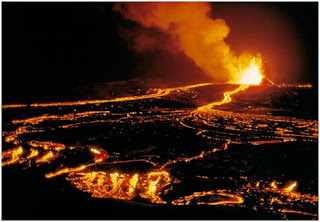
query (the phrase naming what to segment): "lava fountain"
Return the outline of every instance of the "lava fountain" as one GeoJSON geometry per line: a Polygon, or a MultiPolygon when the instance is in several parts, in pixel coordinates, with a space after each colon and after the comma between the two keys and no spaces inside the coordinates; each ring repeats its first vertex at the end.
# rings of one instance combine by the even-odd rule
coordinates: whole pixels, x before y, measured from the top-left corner
{"type": "Polygon", "coordinates": [[[257,56],[252,58],[248,60],[248,56],[247,58],[244,62],[239,64],[238,72],[237,70],[234,74],[234,77],[235,81],[230,81],[227,83],[236,84],[240,84],[240,86],[235,89],[230,91],[226,91],[223,95],[224,95],[224,98],[220,101],[214,102],[200,107],[195,110],[196,113],[200,111],[206,111],[216,106],[218,106],[231,102],[232,100],[231,96],[234,94],[238,93],[245,90],[249,88],[250,85],[259,85],[264,77],[263,73],[264,71],[262,65],[262,59],[260,55],[257,56]],[[245,66],[247,62],[248,66],[245,66]]]}
{"type": "Polygon", "coordinates": [[[234,74],[236,80],[234,81],[229,81],[229,83],[232,83],[246,85],[259,85],[262,81],[264,77],[263,61],[259,53],[257,56],[250,59],[251,58],[246,58],[246,61],[242,62],[239,63],[239,69],[234,74]]]}

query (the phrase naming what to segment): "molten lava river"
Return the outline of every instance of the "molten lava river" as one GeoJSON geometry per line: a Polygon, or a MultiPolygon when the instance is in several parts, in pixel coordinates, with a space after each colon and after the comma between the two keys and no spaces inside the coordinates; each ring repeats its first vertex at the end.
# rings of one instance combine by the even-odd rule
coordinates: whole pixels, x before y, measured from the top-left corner
{"type": "Polygon", "coordinates": [[[44,184],[55,184],[50,189],[58,189],[101,200],[128,203],[132,205],[143,205],[148,212],[148,207],[165,207],[179,210],[185,208],[187,212],[191,207],[211,209],[213,213],[209,218],[215,219],[214,211],[218,209],[224,211],[227,219],[232,209],[244,210],[253,215],[257,213],[274,216],[279,219],[318,219],[317,172],[317,162],[318,124],[315,106],[305,103],[315,87],[308,85],[248,85],[204,83],[172,88],[130,90],[130,95],[111,99],[68,102],[3,105],[3,140],[2,163],[4,173],[9,172],[11,167],[23,173],[6,176],[3,180],[36,170],[42,173],[44,184]]]}

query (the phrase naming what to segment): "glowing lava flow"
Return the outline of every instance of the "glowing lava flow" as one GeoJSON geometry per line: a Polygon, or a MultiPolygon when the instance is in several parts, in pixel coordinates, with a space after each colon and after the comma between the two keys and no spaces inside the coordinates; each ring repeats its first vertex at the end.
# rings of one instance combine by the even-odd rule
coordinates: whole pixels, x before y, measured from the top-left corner
{"type": "MultiPolygon", "coordinates": [[[[132,101],[139,100],[157,98],[165,96],[175,91],[181,91],[204,86],[212,85],[215,83],[200,83],[202,84],[197,84],[179,87],[160,89],[154,89],[157,93],[135,96],[121,97],[113,99],[105,100],[87,100],[81,101],[67,102],[45,103],[38,103],[30,104],[31,107],[43,107],[64,106],[75,106],[79,105],[98,104],[116,102],[132,101]]],[[[18,105],[3,105],[2,107],[3,109],[12,108],[16,108],[28,106],[24,104],[20,104],[18,105]]]]}
{"type": "Polygon", "coordinates": [[[9,160],[5,161],[2,162],[2,166],[5,166],[14,164],[19,162],[20,161],[20,157],[23,155],[24,151],[24,150],[21,145],[17,147],[7,151],[3,151],[2,154],[2,159],[5,159],[11,157],[9,160]]]}
{"type": "Polygon", "coordinates": [[[59,156],[52,151],[50,151],[46,153],[42,156],[36,159],[36,163],[49,163],[53,160],[59,156]]]}
{"type": "MultiPolygon", "coordinates": [[[[11,121],[7,126],[16,127],[14,131],[3,133],[5,143],[13,143],[15,148],[2,152],[2,166],[26,163],[28,167],[33,165],[39,167],[46,163],[54,162],[48,166],[56,166],[63,157],[76,156],[75,161],[76,165],[71,161],[71,166],[67,161],[45,175],[48,179],[63,175],[76,188],[96,198],[108,198],[138,201],[147,201],[158,204],[185,205],[221,205],[246,207],[257,210],[257,208],[273,212],[302,214],[317,217],[316,211],[308,209],[317,205],[318,197],[307,194],[301,194],[295,191],[298,185],[295,181],[282,188],[278,188],[279,182],[247,179],[228,178],[232,181],[236,181],[237,186],[226,190],[211,190],[214,186],[203,192],[203,187],[192,189],[176,196],[175,184],[184,187],[184,178],[182,167],[187,164],[193,166],[199,164],[207,164],[215,152],[221,152],[227,149],[231,143],[242,143],[257,146],[268,143],[278,143],[286,141],[296,141],[298,137],[303,141],[314,141],[317,137],[318,128],[317,121],[307,121],[294,118],[280,117],[270,115],[236,112],[219,110],[214,107],[232,102],[233,95],[247,90],[250,86],[260,84],[263,77],[258,60],[254,59],[240,73],[234,89],[223,93],[223,99],[194,109],[180,109],[176,110],[172,107],[168,110],[163,110],[158,106],[154,109],[146,109],[140,104],[143,111],[129,110],[118,113],[106,110],[80,111],[76,106],[70,114],[68,109],[51,113],[11,121]],[[196,154],[182,153],[178,150],[172,149],[172,155],[168,153],[158,154],[157,146],[139,147],[139,151],[132,149],[124,149],[123,153],[108,143],[111,147],[98,148],[92,141],[105,141],[121,132],[121,136],[130,127],[137,131],[142,130],[146,123],[151,125],[157,121],[162,123],[169,122],[174,129],[182,129],[178,122],[185,127],[197,130],[205,147],[201,147],[196,154]],[[42,138],[48,140],[52,139],[51,135],[56,136],[55,131],[72,133],[79,127],[83,135],[95,128],[94,123],[102,126],[98,131],[94,131],[92,136],[75,141],[53,137],[56,141],[36,141],[42,138]],[[106,124],[113,133],[109,135],[104,129],[102,124],[106,124]],[[93,128],[86,129],[88,124],[92,124],[93,128]],[[38,135],[50,131],[50,134],[38,135]],[[32,132],[37,135],[34,139],[32,132]],[[254,184],[248,187],[247,183],[254,184]]],[[[203,86],[213,85],[213,83],[204,83],[189,86],[163,89],[159,89],[152,94],[118,98],[110,100],[100,100],[37,104],[28,105],[34,107],[81,105],[128,101],[158,98],[169,94],[175,91],[181,91],[203,86]]],[[[209,181],[219,179],[206,175],[195,175],[199,179],[209,181]]],[[[21,105],[9,106],[4,108],[17,108],[21,105]]],[[[296,87],[312,87],[309,85],[300,85],[296,87]]],[[[197,96],[199,91],[189,93],[197,96]]],[[[44,109],[47,113],[52,109],[44,109]]],[[[287,87],[281,85],[272,87],[287,87]]],[[[169,130],[164,132],[169,135],[169,130]]]]}
{"type": "Polygon", "coordinates": [[[49,173],[44,176],[49,179],[50,178],[51,178],[61,175],[70,173],[75,172],[81,171],[87,168],[87,165],[81,165],[81,166],[73,168],[64,168],[53,173],[49,173]]]}
{"type": "MultiPolygon", "coordinates": [[[[224,99],[221,101],[212,103],[205,106],[199,108],[198,111],[203,110],[210,109],[211,107],[220,105],[231,102],[231,95],[247,89],[249,85],[259,85],[263,78],[262,59],[260,55],[256,56],[258,57],[254,57],[250,60],[250,64],[246,66],[248,59],[247,57],[244,61],[246,62],[240,62],[239,67],[234,75],[237,80],[235,81],[230,81],[227,83],[241,84],[238,88],[232,91],[224,92],[224,99]],[[242,67],[245,66],[245,68],[242,67]]],[[[140,100],[147,99],[157,98],[165,96],[175,91],[188,90],[194,88],[210,85],[212,85],[215,83],[200,83],[202,84],[197,84],[179,87],[168,88],[162,89],[153,89],[157,91],[155,93],[136,96],[121,97],[113,99],[105,100],[89,100],[69,102],[40,103],[29,104],[32,107],[41,107],[64,106],[72,106],[92,104],[96,104],[116,102],[120,102],[140,100]]],[[[12,108],[17,108],[26,107],[26,104],[11,104],[7,105],[2,106],[3,109],[12,108]]],[[[43,116],[44,120],[49,118],[47,116],[43,116]]],[[[50,116],[50,118],[57,118],[54,116],[50,116]]],[[[35,119],[31,118],[29,121],[33,121],[35,119]]],[[[19,123],[19,120],[15,122],[15,123],[19,123]]],[[[35,120],[39,121],[38,119],[35,120]]]]}
{"type": "Polygon", "coordinates": [[[109,157],[108,153],[104,150],[100,148],[94,147],[90,147],[90,149],[89,149],[92,155],[94,156],[93,159],[94,162],[89,164],[84,164],[77,167],[71,168],[63,168],[56,171],[57,172],[48,173],[44,176],[47,178],[51,178],[65,174],[68,174],[85,170],[86,169],[89,167],[101,162],[102,162],[108,158],[110,158],[109,157]]]}
{"type": "Polygon", "coordinates": [[[171,178],[168,172],[164,171],[158,171],[152,172],[145,174],[127,174],[116,172],[109,173],[102,171],[92,171],[88,172],[70,173],[67,178],[74,186],[81,190],[92,194],[92,197],[103,198],[110,198],[126,200],[130,200],[137,196],[139,196],[145,199],[149,199],[153,203],[162,204],[166,202],[161,199],[160,195],[165,186],[169,185],[171,181],[171,178]]]}
{"type": "Polygon", "coordinates": [[[310,216],[315,217],[319,216],[316,214],[310,213],[302,211],[298,211],[290,209],[280,209],[279,212],[286,213],[300,214],[310,216]]]}
{"type": "Polygon", "coordinates": [[[7,105],[3,105],[2,107],[3,109],[14,108],[20,108],[27,107],[27,104],[9,104],[7,105]]]}
{"type": "Polygon", "coordinates": [[[203,204],[210,205],[224,205],[237,204],[241,204],[245,201],[244,200],[241,196],[232,194],[225,193],[220,191],[221,192],[208,191],[205,191],[201,192],[195,192],[191,195],[183,197],[181,197],[177,200],[173,200],[172,203],[174,205],[190,205],[192,200],[196,199],[195,203],[198,205],[205,205],[203,204]],[[200,198],[207,196],[211,196],[212,199],[217,199],[207,202],[201,201],[200,198]],[[223,200],[220,199],[222,198],[223,200]]]}
{"type": "Polygon", "coordinates": [[[39,155],[39,151],[35,149],[30,149],[30,153],[28,154],[26,158],[29,160],[34,158],[38,156],[39,155]]]}
{"type": "MultiPolygon", "coordinates": [[[[239,64],[239,68],[234,75],[237,80],[235,81],[229,81],[229,83],[239,84],[240,86],[234,90],[225,92],[223,100],[221,101],[214,102],[204,106],[198,108],[196,111],[204,111],[209,110],[213,107],[222,105],[231,102],[232,100],[231,96],[241,91],[243,91],[250,87],[248,86],[251,85],[258,85],[261,83],[264,76],[263,73],[262,63],[262,59],[260,55],[256,56],[258,57],[253,57],[250,61],[249,65],[245,66],[245,68],[243,68],[243,64],[241,63],[239,64]]],[[[245,62],[249,61],[246,57],[245,62]]]]}
{"type": "Polygon", "coordinates": [[[282,189],[285,191],[290,192],[297,186],[297,182],[295,181],[291,183],[282,189]]]}
{"type": "MultiPolygon", "coordinates": [[[[315,217],[317,217],[317,213],[318,196],[309,194],[303,194],[292,190],[297,188],[297,181],[292,181],[286,186],[282,188],[278,188],[276,181],[268,184],[261,181],[258,182],[260,186],[251,186],[251,183],[248,184],[237,190],[236,193],[241,195],[245,197],[245,199],[253,197],[257,198],[258,201],[255,203],[257,206],[264,205],[265,210],[273,212],[277,211],[284,213],[292,213],[305,215],[315,217]],[[301,203],[293,208],[294,204],[299,201],[301,203]],[[305,207],[302,203],[306,204],[305,207]]],[[[284,220],[286,217],[284,214],[284,220]]]]}
{"type": "Polygon", "coordinates": [[[249,86],[250,85],[240,85],[239,87],[234,90],[225,92],[223,100],[221,101],[214,102],[204,106],[199,107],[196,111],[205,111],[209,110],[214,107],[217,106],[219,106],[228,103],[232,101],[231,95],[238,93],[238,92],[246,90],[249,86]]]}

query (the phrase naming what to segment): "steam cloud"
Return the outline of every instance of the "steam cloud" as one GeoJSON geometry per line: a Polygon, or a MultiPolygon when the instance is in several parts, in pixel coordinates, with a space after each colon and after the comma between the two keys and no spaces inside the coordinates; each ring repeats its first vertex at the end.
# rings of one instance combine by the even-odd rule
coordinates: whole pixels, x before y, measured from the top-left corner
{"type": "Polygon", "coordinates": [[[210,19],[211,7],[210,3],[198,2],[176,3],[172,2],[168,3],[162,2],[157,3],[116,3],[114,7],[114,11],[119,12],[124,18],[138,23],[148,30],[156,30],[157,34],[150,34],[148,31],[138,32],[133,35],[129,35],[133,49],[138,52],[160,49],[164,49],[176,52],[182,52],[196,63],[211,79],[221,82],[234,81],[238,79],[239,71],[243,68],[240,66],[248,65],[253,56],[247,53],[244,53],[237,57],[225,40],[231,30],[223,19],[210,19]]]}

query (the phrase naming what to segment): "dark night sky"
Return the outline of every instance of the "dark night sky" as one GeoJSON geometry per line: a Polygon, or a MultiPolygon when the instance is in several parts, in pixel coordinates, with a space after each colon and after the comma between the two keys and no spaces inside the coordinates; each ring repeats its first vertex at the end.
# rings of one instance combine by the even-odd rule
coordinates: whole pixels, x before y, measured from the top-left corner
{"type": "MultiPolygon", "coordinates": [[[[129,23],[122,20],[120,15],[113,12],[111,3],[28,3],[7,2],[2,4],[2,69],[2,82],[3,104],[17,102],[29,102],[51,100],[63,100],[67,94],[72,94],[73,90],[89,83],[95,83],[125,80],[137,77],[145,78],[138,67],[143,65],[135,54],[127,49],[126,43],[119,37],[118,30],[119,26],[129,23]]],[[[318,3],[258,3],[262,5],[272,5],[279,13],[284,15],[295,27],[296,32],[299,33],[299,41],[303,43],[304,56],[307,60],[304,77],[299,81],[317,84],[318,62],[318,3]]],[[[217,14],[222,16],[228,12],[226,4],[221,3],[217,8],[217,14]]],[[[231,34],[233,29],[232,16],[225,18],[231,29],[231,34]]],[[[234,37],[230,36],[230,41],[236,42],[234,37]]]]}

